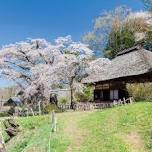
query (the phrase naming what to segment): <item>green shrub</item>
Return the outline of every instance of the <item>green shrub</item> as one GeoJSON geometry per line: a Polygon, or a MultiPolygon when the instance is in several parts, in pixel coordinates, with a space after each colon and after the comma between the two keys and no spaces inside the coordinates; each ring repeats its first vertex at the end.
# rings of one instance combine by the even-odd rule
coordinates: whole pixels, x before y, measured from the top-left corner
{"type": "Polygon", "coordinates": [[[11,106],[13,107],[11,107],[8,109],[4,111],[0,112],[0,117],[5,117],[12,116],[15,112],[15,107],[11,106]]]}
{"type": "Polygon", "coordinates": [[[6,117],[10,116],[7,111],[3,111],[5,112],[0,112],[0,117],[6,117]]]}
{"type": "Polygon", "coordinates": [[[47,114],[52,112],[54,110],[56,112],[61,112],[61,110],[54,104],[48,104],[50,105],[46,105],[43,110],[43,113],[47,114]]]}
{"type": "Polygon", "coordinates": [[[133,98],[137,101],[146,100],[152,100],[152,83],[142,83],[138,84],[127,84],[127,88],[130,96],[135,97],[133,98]]]}
{"type": "Polygon", "coordinates": [[[59,103],[61,104],[65,104],[68,103],[68,99],[65,97],[63,97],[59,99],[59,103]]]}
{"type": "Polygon", "coordinates": [[[75,95],[76,101],[79,102],[89,102],[93,101],[93,87],[92,86],[88,86],[84,88],[83,91],[84,92],[77,92],[75,95]]]}

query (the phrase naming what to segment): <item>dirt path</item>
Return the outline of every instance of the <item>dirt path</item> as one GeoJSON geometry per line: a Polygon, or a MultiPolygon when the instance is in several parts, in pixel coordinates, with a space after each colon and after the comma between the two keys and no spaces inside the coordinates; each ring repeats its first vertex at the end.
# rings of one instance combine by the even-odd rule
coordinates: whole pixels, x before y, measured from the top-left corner
{"type": "Polygon", "coordinates": [[[71,143],[68,148],[66,152],[75,152],[79,151],[79,149],[82,144],[87,137],[87,131],[83,129],[82,130],[79,126],[79,122],[86,117],[92,112],[88,111],[85,111],[87,112],[75,112],[71,113],[71,117],[69,117],[68,121],[67,119],[67,124],[65,129],[64,131],[65,135],[69,137],[71,141],[71,143]]]}
{"type": "Polygon", "coordinates": [[[144,147],[144,143],[139,134],[135,131],[133,132],[133,131],[128,134],[126,139],[127,139],[129,146],[130,144],[130,148],[131,148],[133,152],[144,152],[145,151],[144,147]]]}

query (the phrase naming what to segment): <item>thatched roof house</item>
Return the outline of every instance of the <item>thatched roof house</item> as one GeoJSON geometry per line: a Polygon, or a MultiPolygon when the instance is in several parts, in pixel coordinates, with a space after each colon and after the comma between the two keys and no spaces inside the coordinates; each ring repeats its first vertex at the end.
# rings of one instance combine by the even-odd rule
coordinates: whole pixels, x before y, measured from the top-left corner
{"type": "Polygon", "coordinates": [[[101,70],[98,69],[97,73],[93,72],[87,78],[83,79],[82,83],[94,83],[99,81],[103,81],[115,79],[131,76],[141,75],[144,74],[152,72],[152,52],[148,51],[144,49],[139,46],[136,46],[129,49],[127,49],[119,53],[116,58],[115,58],[110,62],[103,67],[101,67],[101,70]]]}
{"type": "Polygon", "coordinates": [[[120,52],[115,58],[100,71],[99,70],[97,75],[92,73],[88,78],[83,79],[82,83],[94,83],[95,85],[95,93],[97,89],[98,95],[98,96],[103,96],[101,93],[101,91],[103,95],[103,89],[105,90],[109,90],[109,93],[107,91],[106,96],[106,100],[112,99],[110,100],[121,98],[127,94],[123,91],[125,89],[125,84],[129,82],[147,82],[152,81],[152,52],[146,50],[139,46],[135,46],[133,47],[120,52]],[[114,94],[110,92],[111,89],[116,91],[115,92],[114,98],[109,96],[111,95],[109,94],[114,94]],[[123,94],[119,96],[119,92],[121,92],[122,90],[123,94]],[[100,95],[99,95],[99,91],[100,93],[100,95]],[[92,77],[93,79],[90,78],[92,77]]]}

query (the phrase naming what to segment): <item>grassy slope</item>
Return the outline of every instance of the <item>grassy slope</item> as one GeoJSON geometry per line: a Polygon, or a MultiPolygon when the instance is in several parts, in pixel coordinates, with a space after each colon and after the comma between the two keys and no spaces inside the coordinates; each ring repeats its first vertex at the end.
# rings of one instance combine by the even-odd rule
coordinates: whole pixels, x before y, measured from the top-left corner
{"type": "Polygon", "coordinates": [[[8,151],[13,152],[49,152],[49,147],[51,147],[51,152],[54,152],[56,149],[56,152],[79,152],[77,151],[84,152],[148,152],[152,151],[152,103],[137,103],[137,104],[120,107],[99,111],[89,112],[70,112],[57,115],[58,119],[58,124],[59,128],[56,134],[50,134],[50,120],[49,116],[36,117],[24,118],[19,118],[18,121],[22,127],[22,131],[19,136],[15,137],[14,139],[7,143],[8,151]]]}
{"type": "Polygon", "coordinates": [[[66,149],[69,144],[68,138],[66,139],[63,135],[64,122],[66,122],[63,117],[58,121],[60,122],[58,126],[58,133],[50,134],[51,126],[51,122],[50,124],[51,117],[49,116],[40,116],[42,117],[37,116],[36,117],[22,118],[18,118],[17,120],[21,126],[21,130],[22,130],[20,134],[9,142],[8,142],[7,146],[8,152],[49,152],[49,151],[53,152],[56,150],[57,152],[61,152],[66,150],[66,149]]]}
{"type": "Polygon", "coordinates": [[[104,112],[95,112],[94,114],[90,115],[90,117],[81,123],[81,127],[82,126],[90,131],[89,137],[84,143],[81,148],[81,152],[93,152],[91,151],[100,152],[151,152],[152,150],[152,103],[137,103],[139,104],[129,105],[125,107],[119,107],[103,111],[104,112]]]}

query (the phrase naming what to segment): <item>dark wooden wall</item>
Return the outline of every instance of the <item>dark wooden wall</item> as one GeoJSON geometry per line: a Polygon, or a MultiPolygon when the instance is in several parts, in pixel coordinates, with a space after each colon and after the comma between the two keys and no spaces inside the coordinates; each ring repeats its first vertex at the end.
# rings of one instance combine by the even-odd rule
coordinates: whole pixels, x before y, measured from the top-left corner
{"type": "Polygon", "coordinates": [[[116,88],[118,89],[124,87],[125,84],[128,83],[143,83],[152,82],[152,72],[148,73],[140,75],[129,76],[120,78],[112,79],[113,80],[100,81],[95,83],[95,88],[102,87],[104,90],[104,88],[107,89],[108,87],[111,88],[116,88]]]}

